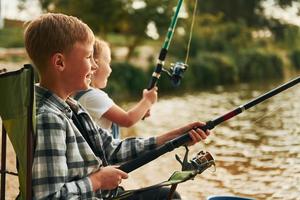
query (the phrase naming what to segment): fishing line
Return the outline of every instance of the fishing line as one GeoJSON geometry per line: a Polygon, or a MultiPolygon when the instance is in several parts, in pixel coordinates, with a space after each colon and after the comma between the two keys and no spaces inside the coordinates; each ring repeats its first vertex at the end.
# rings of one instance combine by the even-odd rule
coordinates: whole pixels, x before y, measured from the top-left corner
{"type": "MultiPolygon", "coordinates": [[[[270,116],[276,112],[281,109],[286,105],[284,104],[280,104],[275,110],[271,111],[268,112],[264,114],[257,119],[255,121],[251,122],[251,126],[249,123],[248,127],[255,125],[262,120],[269,116],[270,116]]],[[[292,88],[290,92],[292,92],[292,90],[297,90],[294,88],[292,88]]]]}
{"type": "MultiPolygon", "coordinates": [[[[250,126],[250,124],[245,127],[250,127],[254,125],[256,126],[258,122],[269,116],[270,116],[275,113],[279,110],[283,108],[283,107],[287,105],[288,104],[280,104],[280,106],[279,106],[275,109],[264,114],[260,117],[254,121],[250,123],[252,124],[250,126]]],[[[205,140],[202,140],[201,138],[202,144],[202,148],[206,153],[207,151],[205,140]]],[[[216,172],[216,167],[214,164],[214,167],[211,167],[207,169],[209,171],[213,173],[214,172],[216,172]]],[[[292,90],[296,90],[296,88],[292,88],[291,91],[289,92],[293,92],[292,90]]],[[[199,143],[200,145],[200,142],[199,143]]]]}
{"type": "Polygon", "coordinates": [[[195,21],[197,10],[198,0],[195,0],[195,6],[194,4],[193,14],[192,21],[190,29],[189,38],[187,46],[187,51],[185,60],[185,64],[187,64],[189,56],[191,42],[193,33],[193,29],[195,21]]]}
{"type": "Polygon", "coordinates": [[[258,118],[257,120],[253,121],[251,125],[257,125],[255,124],[262,120],[266,118],[266,117],[271,115],[272,114],[276,112],[283,107],[282,105],[280,106],[276,109],[273,111],[267,113],[258,118]]]}

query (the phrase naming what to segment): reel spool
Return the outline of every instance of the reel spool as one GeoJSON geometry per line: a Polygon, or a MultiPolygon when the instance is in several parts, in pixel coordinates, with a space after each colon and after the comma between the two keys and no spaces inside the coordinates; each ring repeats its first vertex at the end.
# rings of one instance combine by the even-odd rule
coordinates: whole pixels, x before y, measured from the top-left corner
{"type": "Polygon", "coordinates": [[[208,152],[201,151],[193,158],[189,161],[188,160],[188,154],[189,150],[186,145],[185,147],[186,151],[184,157],[182,161],[181,161],[180,157],[176,154],[175,156],[177,161],[181,164],[182,168],[182,171],[188,171],[193,170],[200,174],[204,171],[212,166],[215,166],[215,161],[212,155],[208,152]]]}
{"type": "Polygon", "coordinates": [[[164,72],[168,75],[171,81],[173,86],[178,87],[180,84],[183,77],[184,72],[185,72],[188,67],[188,65],[182,62],[176,62],[175,64],[173,63],[172,62],[170,70],[168,70],[164,68],[161,70],[164,72]]]}

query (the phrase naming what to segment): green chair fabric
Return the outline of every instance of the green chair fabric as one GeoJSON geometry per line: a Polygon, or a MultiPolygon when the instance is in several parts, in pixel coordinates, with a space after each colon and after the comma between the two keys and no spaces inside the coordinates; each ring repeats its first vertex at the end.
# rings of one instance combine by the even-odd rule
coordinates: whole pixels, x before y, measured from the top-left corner
{"type": "MultiPolygon", "coordinates": [[[[7,134],[12,144],[17,157],[18,169],[18,174],[20,189],[20,193],[17,199],[31,199],[32,193],[31,181],[33,156],[33,140],[35,125],[35,117],[34,72],[32,65],[24,65],[24,67],[17,71],[9,72],[0,75],[0,115],[3,123],[2,130],[2,147],[7,145],[3,143],[6,137],[5,133],[7,134]]],[[[5,199],[5,182],[6,166],[1,166],[1,199],[5,199]]],[[[6,159],[6,150],[1,153],[2,160],[6,159]]]]}

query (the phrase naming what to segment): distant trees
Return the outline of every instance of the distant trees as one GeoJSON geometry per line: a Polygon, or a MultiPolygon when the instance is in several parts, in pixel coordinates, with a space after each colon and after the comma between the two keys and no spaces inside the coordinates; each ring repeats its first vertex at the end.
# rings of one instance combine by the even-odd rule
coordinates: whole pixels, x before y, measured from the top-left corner
{"type": "Polygon", "coordinates": [[[176,5],[176,1],[164,0],[126,0],[128,1],[120,0],[39,0],[43,10],[53,12],[60,12],[76,16],[80,18],[90,26],[96,34],[100,34],[104,39],[108,33],[120,33],[127,38],[126,40],[129,51],[127,58],[129,59],[133,54],[135,47],[141,44],[146,39],[150,36],[146,34],[149,24],[151,24],[155,27],[159,27],[157,30],[159,34],[166,31],[169,22],[172,15],[172,7],[176,5]]]}
{"type": "MultiPolygon", "coordinates": [[[[188,61],[189,67],[184,76],[186,81],[182,81],[180,88],[187,89],[252,81],[263,81],[267,79],[284,77],[287,71],[300,70],[300,30],[297,26],[265,14],[265,4],[272,2],[271,0],[198,0],[198,7],[188,61]]],[[[135,48],[151,38],[151,34],[147,32],[150,25],[156,32],[156,37],[163,40],[178,0],[39,0],[44,11],[61,12],[79,17],[91,27],[95,33],[104,38],[116,34],[125,37],[125,44],[129,50],[127,57],[128,61],[132,57],[135,48]]],[[[140,91],[141,82],[145,83],[152,72],[153,64],[146,73],[142,69],[138,69],[130,62],[112,64],[114,72],[110,79],[109,92],[119,94],[121,90],[129,96],[140,91]],[[128,87],[126,92],[123,91],[124,87],[128,87]]],[[[166,61],[166,69],[169,62],[182,61],[186,57],[187,45],[195,0],[184,0],[184,10],[187,17],[179,19],[166,61]]],[[[159,87],[161,92],[170,91],[171,84],[167,76],[161,76],[159,87]]],[[[275,4],[285,8],[296,5],[297,0],[273,0],[275,4]]],[[[116,37],[109,42],[120,39],[116,37]]]]}
{"type": "MultiPolygon", "coordinates": [[[[97,34],[104,38],[110,33],[122,34],[126,39],[126,44],[129,50],[127,60],[131,58],[136,47],[141,44],[147,39],[151,38],[148,32],[149,26],[156,27],[157,34],[156,37],[163,36],[167,29],[173,13],[173,9],[178,0],[39,0],[41,6],[44,11],[56,12],[60,12],[76,16],[80,18],[87,23],[93,30],[97,34]]],[[[249,27],[262,28],[267,27],[277,38],[286,36],[288,33],[284,32],[285,24],[279,20],[270,18],[265,15],[262,4],[265,0],[198,0],[198,16],[209,14],[212,15],[223,15],[223,22],[242,23],[249,27]]],[[[294,2],[299,2],[296,0],[273,0],[275,4],[284,7],[292,6],[294,2]]],[[[195,0],[185,0],[184,5],[185,9],[188,13],[192,13],[195,0]]],[[[192,18],[185,19],[183,25],[187,28],[186,32],[188,32],[189,20],[192,18]]],[[[18,0],[24,2],[28,0],[18,0]]]]}
{"type": "MultiPolygon", "coordinates": [[[[223,1],[215,0],[199,0],[199,9],[200,13],[208,14],[215,14],[222,13],[224,16],[224,20],[234,22],[244,21],[248,26],[255,27],[260,27],[268,25],[273,22],[273,19],[270,19],[265,15],[264,10],[262,3],[266,2],[266,0],[221,0],[223,1]]],[[[288,7],[293,5],[293,2],[299,2],[296,0],[273,0],[274,5],[277,5],[284,8],[288,7]]],[[[272,2],[272,0],[268,0],[268,2],[272,2]]]]}

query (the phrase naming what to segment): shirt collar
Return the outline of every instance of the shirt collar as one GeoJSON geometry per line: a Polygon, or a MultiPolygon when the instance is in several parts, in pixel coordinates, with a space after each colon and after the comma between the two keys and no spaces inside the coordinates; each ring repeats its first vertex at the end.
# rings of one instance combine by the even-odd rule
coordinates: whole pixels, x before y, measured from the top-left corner
{"type": "MultiPolygon", "coordinates": [[[[72,116],[72,111],[69,105],[62,99],[54,93],[49,90],[38,85],[35,86],[35,87],[37,102],[39,102],[49,104],[55,107],[62,112],[66,114],[67,117],[71,118],[72,116]]],[[[70,99],[69,97],[68,99],[70,99]]]]}

